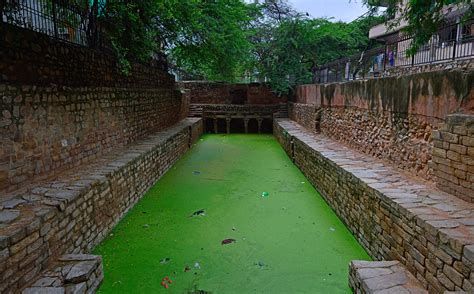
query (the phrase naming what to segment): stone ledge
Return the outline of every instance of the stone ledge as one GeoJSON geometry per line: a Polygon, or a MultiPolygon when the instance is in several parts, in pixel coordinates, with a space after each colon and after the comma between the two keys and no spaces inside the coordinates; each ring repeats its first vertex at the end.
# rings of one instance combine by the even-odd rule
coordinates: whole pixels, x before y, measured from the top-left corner
{"type": "Polygon", "coordinates": [[[50,270],[46,271],[27,288],[22,291],[23,294],[54,293],[72,293],[76,294],[87,293],[95,293],[103,279],[103,270],[102,259],[100,256],[81,254],[76,254],[72,255],[65,255],[59,258],[57,262],[53,264],[50,270]]]}
{"type": "Polygon", "coordinates": [[[285,150],[366,250],[376,260],[396,260],[401,262],[420,282],[431,293],[460,290],[472,291],[474,282],[474,205],[437,189],[428,182],[414,179],[401,171],[371,157],[350,149],[323,135],[316,135],[289,119],[275,119],[274,133],[285,150]]]}
{"type": "Polygon", "coordinates": [[[409,272],[397,261],[376,261],[372,262],[368,261],[352,261],[349,265],[349,284],[354,293],[361,294],[383,293],[387,294],[391,293],[396,294],[423,294],[428,293],[414,276],[409,272]]]}
{"type": "Polygon", "coordinates": [[[202,132],[202,120],[197,118],[188,118],[163,131],[158,132],[124,148],[116,150],[90,164],[78,167],[55,178],[36,183],[14,193],[0,196],[0,269],[0,293],[16,292],[28,285],[33,279],[50,266],[56,257],[64,254],[88,252],[103,239],[122,217],[144,194],[189,148],[199,137],[202,132]]]}

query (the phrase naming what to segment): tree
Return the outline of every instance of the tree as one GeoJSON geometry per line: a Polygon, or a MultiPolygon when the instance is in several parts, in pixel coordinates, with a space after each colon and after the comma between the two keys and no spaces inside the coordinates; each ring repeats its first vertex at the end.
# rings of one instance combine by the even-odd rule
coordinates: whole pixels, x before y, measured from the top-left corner
{"type": "Polygon", "coordinates": [[[373,25],[382,22],[381,18],[372,16],[359,19],[350,23],[333,22],[329,19],[323,18],[311,19],[308,15],[295,12],[284,0],[271,0],[262,2],[260,9],[262,16],[253,23],[253,31],[252,42],[254,46],[254,65],[261,80],[267,79],[273,90],[281,94],[286,94],[292,91],[295,85],[311,82],[313,71],[316,66],[342,57],[346,57],[367,49],[371,42],[368,37],[368,31],[373,25]]]}
{"type": "Polygon", "coordinates": [[[170,60],[184,70],[201,75],[210,80],[234,80],[239,74],[249,55],[250,45],[246,28],[255,12],[255,5],[247,4],[239,0],[143,0],[139,1],[125,0],[108,0],[105,14],[101,18],[114,49],[125,70],[129,68],[131,59],[145,60],[149,59],[153,52],[162,51],[168,54],[170,60]]]}
{"type": "MultiPolygon", "coordinates": [[[[413,37],[413,41],[410,49],[408,53],[413,55],[423,45],[427,43],[443,22],[445,20],[443,10],[446,6],[450,6],[467,11],[464,15],[464,20],[468,19],[474,16],[474,1],[470,0],[383,0],[389,7],[384,13],[388,20],[398,14],[402,16],[396,20],[390,25],[395,26],[399,24],[401,20],[406,20],[408,25],[402,30],[413,37]]],[[[373,13],[377,11],[381,0],[363,0],[366,5],[370,8],[373,13]]]]}

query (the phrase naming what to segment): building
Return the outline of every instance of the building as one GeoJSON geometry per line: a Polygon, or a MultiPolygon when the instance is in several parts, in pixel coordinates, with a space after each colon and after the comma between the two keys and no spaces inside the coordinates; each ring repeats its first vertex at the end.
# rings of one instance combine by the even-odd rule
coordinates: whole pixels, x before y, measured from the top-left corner
{"type": "MultiPolygon", "coordinates": [[[[412,44],[412,40],[409,36],[405,36],[401,30],[407,26],[407,22],[403,16],[408,0],[404,0],[396,12],[393,18],[384,23],[372,27],[368,35],[372,39],[378,40],[386,44],[386,54],[388,59],[386,63],[387,67],[421,64],[436,62],[441,62],[454,59],[467,58],[471,58],[474,54],[474,22],[472,19],[461,23],[461,19],[469,7],[462,7],[455,5],[448,5],[443,10],[445,22],[442,28],[434,35],[428,43],[421,47],[417,53],[413,56],[408,56],[407,51],[412,44]]],[[[388,7],[388,1],[378,1],[377,6],[382,7],[388,7]]]]}

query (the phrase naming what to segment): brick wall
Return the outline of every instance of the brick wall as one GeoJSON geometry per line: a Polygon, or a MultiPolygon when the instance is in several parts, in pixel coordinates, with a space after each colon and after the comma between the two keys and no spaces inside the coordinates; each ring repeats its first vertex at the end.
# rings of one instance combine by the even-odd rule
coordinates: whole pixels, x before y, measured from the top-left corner
{"type": "Polygon", "coordinates": [[[178,84],[184,95],[185,99],[187,99],[193,104],[273,104],[286,103],[286,97],[279,97],[273,93],[269,87],[263,84],[256,83],[244,84],[232,84],[212,82],[191,82],[179,82],[178,84]]]}
{"type": "Polygon", "coordinates": [[[439,129],[434,131],[432,136],[434,147],[430,164],[438,187],[443,190],[470,202],[474,202],[474,115],[453,114],[448,116],[445,123],[440,124],[439,129]]]}
{"type": "Polygon", "coordinates": [[[431,158],[431,131],[438,128],[438,123],[442,123],[448,114],[456,112],[474,113],[474,72],[450,71],[441,71],[400,77],[394,77],[325,85],[306,85],[298,87],[296,103],[290,105],[290,118],[312,130],[321,132],[353,148],[389,162],[396,166],[426,179],[433,179],[428,163],[431,158]]]}
{"type": "Polygon", "coordinates": [[[88,87],[93,86],[145,88],[174,88],[174,77],[157,67],[152,67],[137,63],[132,63],[132,68],[128,76],[122,74],[113,55],[100,52],[83,47],[54,40],[45,35],[4,23],[0,27],[0,82],[6,82],[24,85],[48,86],[52,85],[88,87]]]}
{"type": "Polygon", "coordinates": [[[1,28],[0,67],[0,191],[12,191],[32,181],[50,176],[102,156],[114,149],[131,143],[138,139],[172,125],[187,116],[189,104],[176,89],[172,76],[160,69],[135,63],[129,77],[120,73],[113,56],[70,44],[51,39],[41,34],[3,24],[1,28]]]}
{"type": "Polygon", "coordinates": [[[110,231],[144,194],[188,149],[191,143],[195,142],[201,133],[203,122],[199,119],[187,119],[165,130],[130,145],[125,149],[115,151],[93,163],[63,174],[48,182],[37,184],[19,198],[25,200],[13,209],[20,216],[7,226],[0,226],[0,293],[13,293],[26,286],[60,256],[66,253],[86,253],[103,240],[110,231]]]}

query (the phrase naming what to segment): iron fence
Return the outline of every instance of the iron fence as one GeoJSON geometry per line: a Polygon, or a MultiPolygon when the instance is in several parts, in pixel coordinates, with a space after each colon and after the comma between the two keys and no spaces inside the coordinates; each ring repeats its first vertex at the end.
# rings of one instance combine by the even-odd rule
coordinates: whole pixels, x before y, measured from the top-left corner
{"type": "Polygon", "coordinates": [[[474,57],[474,18],[467,21],[448,24],[442,27],[433,35],[428,43],[420,47],[418,51],[414,54],[410,55],[408,51],[413,41],[413,37],[399,34],[388,38],[385,44],[380,46],[346,58],[342,58],[318,67],[314,72],[314,83],[327,83],[354,80],[383,76],[389,71],[394,68],[401,67],[408,67],[426,64],[440,63],[460,59],[465,59],[474,57]]]}
{"type": "Polygon", "coordinates": [[[4,5],[2,12],[2,21],[16,26],[42,33],[59,40],[90,47],[97,47],[101,44],[100,39],[100,29],[97,21],[97,17],[104,8],[104,2],[96,0],[4,0],[4,5]]]}

